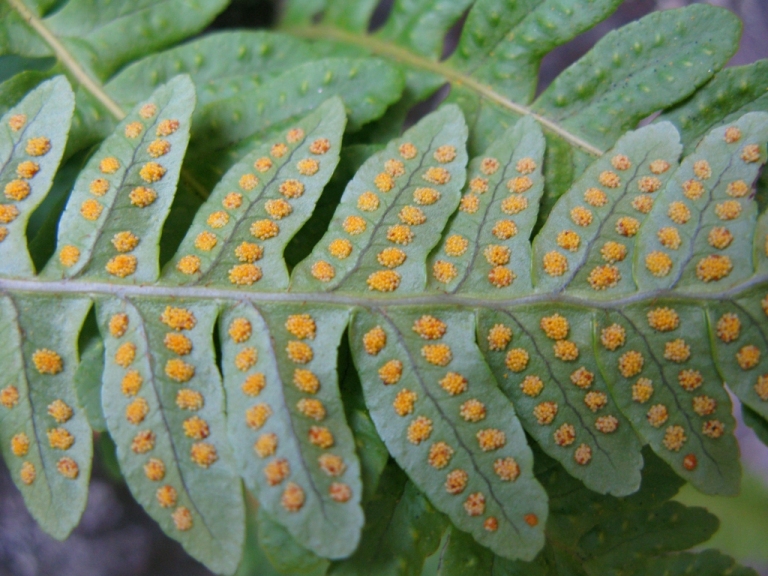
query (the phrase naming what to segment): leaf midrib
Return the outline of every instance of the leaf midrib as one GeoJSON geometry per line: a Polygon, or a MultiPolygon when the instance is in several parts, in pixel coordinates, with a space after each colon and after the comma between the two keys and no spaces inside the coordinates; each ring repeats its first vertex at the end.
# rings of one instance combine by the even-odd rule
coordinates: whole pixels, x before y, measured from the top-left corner
{"type": "Polygon", "coordinates": [[[493,89],[472,77],[449,66],[444,62],[438,62],[418,55],[392,43],[383,40],[373,35],[357,34],[321,24],[312,26],[288,27],[284,31],[297,37],[314,40],[329,40],[353,45],[381,57],[401,62],[415,68],[442,76],[452,84],[458,85],[478,93],[482,97],[521,116],[530,116],[540,123],[545,130],[556,134],[569,143],[593,156],[602,156],[604,151],[568,130],[556,122],[535,112],[529,107],[509,99],[493,89]]]}

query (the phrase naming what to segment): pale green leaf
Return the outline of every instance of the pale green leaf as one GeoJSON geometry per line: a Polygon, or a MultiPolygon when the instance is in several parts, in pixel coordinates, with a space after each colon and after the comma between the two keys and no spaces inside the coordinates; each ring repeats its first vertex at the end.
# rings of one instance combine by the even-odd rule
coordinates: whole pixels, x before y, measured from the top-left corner
{"type": "Polygon", "coordinates": [[[81,356],[81,361],[75,374],[74,381],[77,397],[86,414],[89,423],[92,429],[97,432],[106,432],[106,423],[103,415],[101,394],[102,382],[102,377],[104,370],[104,345],[102,339],[95,336],[85,348],[81,356]]]}

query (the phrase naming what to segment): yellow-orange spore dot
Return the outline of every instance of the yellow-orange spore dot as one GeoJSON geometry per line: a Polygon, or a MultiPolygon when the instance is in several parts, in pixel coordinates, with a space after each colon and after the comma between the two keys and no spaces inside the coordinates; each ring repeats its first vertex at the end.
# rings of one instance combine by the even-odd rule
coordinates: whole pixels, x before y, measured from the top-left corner
{"type": "Polygon", "coordinates": [[[143,383],[143,378],[138,371],[133,370],[126,373],[121,382],[121,391],[124,395],[129,397],[134,396],[139,392],[143,383]]]}
{"type": "Polygon", "coordinates": [[[621,184],[621,180],[619,176],[615,173],[611,171],[602,171],[598,177],[598,182],[603,186],[614,189],[619,187],[621,184]]]}
{"type": "Polygon", "coordinates": [[[429,465],[438,470],[443,468],[449,464],[454,453],[454,449],[451,446],[444,442],[436,442],[430,446],[429,454],[427,461],[429,465]]]}
{"type": "Polygon", "coordinates": [[[136,256],[130,255],[123,255],[121,254],[109,260],[105,266],[105,270],[110,274],[117,277],[124,278],[131,275],[135,272],[137,264],[137,260],[136,256]]]}
{"type": "Polygon", "coordinates": [[[235,192],[230,192],[223,198],[222,203],[223,207],[230,210],[234,210],[238,208],[242,205],[243,199],[242,194],[235,192]]]}
{"type": "Polygon", "coordinates": [[[215,229],[223,228],[225,226],[229,223],[230,217],[228,213],[224,211],[215,211],[209,215],[206,221],[209,226],[215,229]]]}
{"type": "Polygon", "coordinates": [[[593,289],[598,291],[608,289],[616,286],[621,279],[621,273],[617,267],[610,265],[601,265],[592,269],[587,279],[590,285],[593,289]]]}
{"type": "Polygon", "coordinates": [[[289,512],[297,512],[304,506],[305,496],[303,489],[293,482],[289,482],[286,487],[281,497],[281,506],[289,512]]]}
{"type": "Polygon", "coordinates": [[[146,182],[151,183],[156,182],[162,179],[166,172],[166,168],[155,162],[147,162],[142,167],[139,172],[140,177],[146,182]]]}
{"type": "Polygon", "coordinates": [[[665,332],[674,330],[679,326],[680,320],[678,313],[673,309],[666,307],[660,307],[649,311],[646,316],[649,326],[655,330],[661,332],[665,332]]]}
{"type": "Polygon", "coordinates": [[[149,406],[147,402],[144,398],[136,398],[126,406],[125,415],[127,421],[132,424],[137,425],[143,421],[149,412],[149,406]]]}
{"type": "Polygon", "coordinates": [[[417,148],[411,143],[403,143],[399,148],[399,152],[402,157],[407,160],[411,160],[411,159],[415,158],[418,153],[417,148]]]}
{"type": "Polygon", "coordinates": [[[11,448],[12,453],[17,457],[21,457],[25,456],[28,452],[30,444],[29,438],[26,434],[22,432],[17,434],[12,437],[10,442],[11,448]]]}
{"type": "Polygon", "coordinates": [[[495,224],[492,230],[493,235],[502,240],[506,240],[516,235],[517,233],[517,227],[513,221],[509,220],[498,220],[495,224]]]}
{"type": "Polygon", "coordinates": [[[485,452],[500,449],[506,444],[506,436],[503,431],[496,429],[484,429],[477,432],[476,435],[480,449],[485,452]]]}
{"type": "Polygon", "coordinates": [[[253,448],[256,454],[261,458],[266,458],[275,454],[278,444],[278,438],[276,434],[272,433],[267,433],[260,435],[254,444],[253,448]]]}
{"type": "Polygon", "coordinates": [[[636,235],[640,227],[640,223],[637,219],[630,217],[622,217],[617,220],[615,227],[616,232],[621,235],[627,237],[632,237],[636,235]]]}
{"type": "Polygon", "coordinates": [[[669,255],[660,251],[653,251],[645,256],[645,267],[654,277],[665,277],[670,273],[673,263],[669,255]]]}
{"type": "Polygon", "coordinates": [[[727,195],[737,198],[741,198],[747,196],[751,192],[751,188],[745,181],[741,180],[737,180],[728,184],[726,191],[727,195]]]}
{"type": "Polygon", "coordinates": [[[365,334],[363,337],[363,345],[366,352],[370,355],[376,356],[386,345],[387,341],[387,337],[386,333],[381,326],[376,326],[365,334]]]}
{"type": "Polygon", "coordinates": [[[642,370],[644,363],[644,356],[639,351],[631,350],[621,356],[618,361],[618,368],[623,377],[630,378],[640,373],[642,370]]]}
{"type": "Polygon", "coordinates": [[[165,373],[170,379],[181,383],[189,381],[195,375],[195,369],[194,365],[187,363],[180,359],[172,358],[167,361],[165,367],[165,373]]]}
{"type": "Polygon", "coordinates": [[[529,355],[527,351],[521,348],[515,348],[508,352],[505,358],[505,365],[510,370],[517,373],[523,371],[527,367],[529,360],[529,355]]]}
{"type": "Polygon", "coordinates": [[[483,194],[489,190],[489,184],[487,179],[479,177],[476,177],[469,181],[469,187],[470,191],[474,194],[483,194]]]}
{"type": "Polygon", "coordinates": [[[661,180],[655,177],[650,177],[646,176],[639,179],[638,184],[638,188],[641,192],[648,193],[654,193],[661,188],[662,184],[661,180]]]}
{"type": "Polygon", "coordinates": [[[760,159],[760,147],[755,144],[745,145],[741,153],[741,158],[744,162],[751,163],[758,162],[760,159]]]}
{"type": "Polygon", "coordinates": [[[508,457],[501,459],[501,458],[494,461],[494,471],[496,474],[502,481],[509,482],[516,480],[520,473],[520,469],[518,464],[513,457],[508,457]]]}
{"type": "Polygon", "coordinates": [[[601,255],[604,260],[610,263],[614,263],[618,261],[623,261],[627,255],[627,249],[625,245],[614,241],[607,241],[601,249],[601,255]]]}
{"type": "Polygon", "coordinates": [[[271,169],[273,165],[272,160],[266,157],[261,157],[254,162],[254,167],[259,173],[264,173],[271,169]]]}
{"type": "Polygon", "coordinates": [[[361,210],[367,212],[372,212],[378,209],[380,205],[380,201],[378,196],[374,193],[369,191],[366,191],[359,196],[357,202],[357,207],[361,210]]]}
{"type": "Polygon", "coordinates": [[[629,169],[632,165],[630,159],[625,155],[621,154],[617,154],[611,158],[611,164],[615,169],[623,171],[629,169]]]}
{"type": "Polygon", "coordinates": [[[101,214],[104,208],[102,204],[97,201],[93,199],[89,199],[84,201],[81,205],[80,209],[80,213],[86,220],[93,221],[97,220],[101,214]]]}
{"type": "Polygon", "coordinates": [[[30,462],[24,462],[21,467],[20,472],[20,478],[22,482],[26,485],[31,485],[34,481],[36,477],[36,469],[34,465],[30,462]]]}
{"type": "Polygon", "coordinates": [[[447,474],[445,484],[446,493],[447,492],[452,495],[460,494],[466,487],[468,480],[468,474],[463,469],[456,469],[447,474]]]}
{"type": "Polygon", "coordinates": [[[548,338],[555,340],[561,340],[567,337],[569,330],[569,323],[567,319],[559,314],[553,314],[555,315],[542,317],[540,321],[540,327],[544,332],[548,338]]]}
{"type": "Polygon", "coordinates": [[[252,326],[250,321],[243,317],[238,317],[231,322],[228,329],[228,334],[233,341],[237,343],[242,343],[248,340],[252,333],[252,326]]]}
{"type": "Polygon", "coordinates": [[[110,183],[105,179],[101,178],[97,178],[91,182],[89,186],[89,190],[93,195],[101,197],[105,195],[109,191],[110,187],[110,183]]]}
{"type": "Polygon", "coordinates": [[[586,367],[582,366],[576,370],[570,375],[570,379],[573,384],[578,387],[582,389],[586,389],[590,387],[594,381],[595,376],[593,372],[589,371],[586,367]]]}
{"type": "Polygon", "coordinates": [[[547,425],[551,424],[558,412],[558,406],[556,402],[546,401],[535,406],[533,410],[533,414],[539,425],[547,425]]]}
{"type": "Polygon", "coordinates": [[[643,214],[647,214],[651,211],[654,202],[652,198],[648,196],[640,195],[634,198],[631,204],[633,208],[643,214]]]}
{"type": "Polygon", "coordinates": [[[272,414],[272,408],[267,404],[261,403],[253,406],[246,410],[245,417],[246,424],[253,429],[260,429],[266,422],[272,414]]]}
{"type": "Polygon", "coordinates": [[[540,394],[544,387],[543,381],[537,375],[527,375],[520,384],[520,388],[523,394],[530,397],[536,397],[540,394]]]}
{"type": "Polygon", "coordinates": [[[235,356],[234,363],[236,368],[241,371],[247,371],[255,365],[258,360],[258,351],[252,347],[246,347],[239,351],[235,356]]]}
{"type": "Polygon", "coordinates": [[[183,532],[190,530],[193,526],[193,520],[191,512],[186,507],[180,506],[173,512],[172,517],[176,529],[183,532]]]}
{"type": "Polygon", "coordinates": [[[403,366],[401,360],[390,360],[379,368],[378,373],[380,380],[386,385],[392,385],[397,383],[401,378],[403,366]]]}
{"type": "Polygon", "coordinates": [[[442,260],[436,260],[433,266],[433,275],[436,280],[443,283],[448,283],[454,279],[458,274],[456,267],[452,263],[442,260]]]}
{"type": "Polygon", "coordinates": [[[293,362],[303,364],[310,362],[313,358],[313,351],[311,347],[302,341],[290,341],[285,349],[288,356],[293,362]]]}
{"type": "Polygon", "coordinates": [[[388,228],[386,238],[391,242],[402,245],[407,245],[414,239],[414,235],[411,229],[408,225],[393,225],[388,228]]]}
{"type": "Polygon", "coordinates": [[[584,201],[588,204],[594,207],[600,207],[605,206],[608,202],[608,197],[604,192],[597,188],[588,188],[584,194],[584,201]]]}
{"type": "Polygon", "coordinates": [[[26,179],[31,179],[39,172],[40,168],[39,164],[35,162],[31,161],[22,161],[16,168],[16,173],[19,178],[26,179]]]}
{"type": "Polygon", "coordinates": [[[440,199],[441,195],[438,191],[431,188],[425,188],[421,187],[423,188],[418,188],[414,191],[413,196],[414,202],[420,205],[431,205],[435,203],[440,199]]]}
{"type": "MultiPolygon", "coordinates": [[[[235,249],[235,255],[240,262],[252,263],[260,260],[263,256],[263,247],[253,243],[243,242],[235,249]]],[[[264,230],[256,230],[263,234],[264,230]]]]}
{"type": "Polygon", "coordinates": [[[711,171],[711,167],[708,161],[704,160],[699,160],[694,163],[693,167],[693,171],[695,175],[699,178],[703,180],[709,179],[712,173],[711,171]]]}
{"type": "Polygon", "coordinates": [[[0,390],[0,404],[8,409],[15,407],[18,403],[20,397],[17,387],[10,385],[0,390]]]}
{"type": "Polygon", "coordinates": [[[330,498],[336,502],[344,503],[350,500],[352,496],[351,488],[347,484],[335,482],[330,484],[329,490],[329,494],[330,498]]]}
{"type": "Polygon", "coordinates": [[[328,476],[335,477],[342,475],[346,469],[345,461],[340,456],[328,453],[321,455],[318,459],[318,463],[321,470],[328,476]]]}
{"type": "Polygon", "coordinates": [[[405,416],[413,412],[414,405],[417,399],[417,394],[411,390],[405,389],[401,389],[397,394],[392,404],[395,411],[400,417],[405,416]]]}
{"type": "Polygon", "coordinates": [[[155,458],[150,458],[143,467],[145,475],[150,481],[160,481],[164,479],[165,475],[165,465],[162,460],[155,458]]]}
{"type": "Polygon", "coordinates": [[[202,408],[204,404],[204,400],[202,395],[199,392],[188,389],[180,389],[176,396],[176,403],[178,407],[185,410],[196,411],[202,408]]]}
{"type": "Polygon", "coordinates": [[[696,265],[696,274],[699,279],[706,283],[714,281],[718,281],[728,276],[733,269],[733,265],[729,256],[716,254],[701,258],[696,265]]]}
{"type": "Polygon", "coordinates": [[[686,204],[679,201],[675,201],[670,204],[667,213],[668,217],[674,222],[681,225],[686,223],[690,220],[691,216],[690,210],[686,204]]]}
{"type": "Polygon", "coordinates": [[[207,469],[218,460],[218,456],[216,448],[212,444],[205,442],[196,442],[191,446],[190,453],[190,457],[193,462],[199,466],[207,469]]]}
{"type": "Polygon", "coordinates": [[[522,176],[518,177],[515,177],[507,181],[506,185],[509,191],[513,193],[521,193],[525,192],[531,188],[533,184],[530,178],[526,176],[522,176]]]}
{"type": "Polygon", "coordinates": [[[429,363],[438,366],[445,366],[452,361],[452,352],[450,347],[446,344],[431,344],[421,347],[421,356],[429,363]]]}
{"type": "Polygon", "coordinates": [[[556,238],[557,244],[562,248],[571,251],[577,251],[580,245],[580,236],[574,230],[564,230],[559,232],[556,238]]]}
{"type": "Polygon", "coordinates": [[[617,418],[611,415],[598,417],[595,421],[595,428],[599,431],[605,434],[609,434],[614,432],[618,429],[619,422],[617,418]]]}
{"type": "Polygon", "coordinates": [[[63,450],[67,450],[74,444],[75,438],[69,431],[60,427],[47,430],[47,435],[50,447],[54,449],[63,450]]]}
{"type": "Polygon", "coordinates": [[[305,133],[303,129],[299,128],[292,128],[287,132],[286,137],[287,142],[293,144],[299,142],[304,139],[305,133]]]}
{"type": "Polygon", "coordinates": [[[452,396],[460,394],[466,391],[468,386],[468,383],[466,378],[460,374],[453,372],[448,372],[439,382],[440,386],[450,395],[452,396]]]}
{"type": "Polygon", "coordinates": [[[290,469],[289,462],[285,459],[275,459],[267,464],[264,469],[264,474],[268,484],[271,486],[277,485],[283,482],[290,474],[290,469]]]}
{"type": "Polygon", "coordinates": [[[420,336],[425,339],[430,340],[439,339],[446,333],[447,327],[445,323],[431,315],[423,315],[414,322],[412,329],[420,336]]]}
{"type": "Polygon", "coordinates": [[[150,451],[154,448],[156,438],[154,432],[150,430],[144,430],[137,433],[134,437],[131,444],[131,450],[137,454],[143,454],[150,451]]]}
{"type": "Polygon", "coordinates": [[[444,168],[440,167],[431,167],[426,170],[426,172],[422,175],[422,179],[433,184],[442,185],[446,184],[451,180],[451,175],[449,171],[444,168]]]}
{"type": "Polygon", "coordinates": [[[142,208],[149,206],[155,202],[157,198],[157,194],[153,189],[142,186],[136,187],[130,192],[129,197],[131,204],[137,207],[142,208]]]}
{"type": "Polygon", "coordinates": [[[339,238],[334,240],[329,244],[328,249],[329,253],[334,257],[340,259],[345,259],[351,255],[353,248],[352,243],[346,239],[339,238]]]}
{"type": "Polygon", "coordinates": [[[437,148],[433,155],[435,160],[441,163],[448,163],[453,161],[456,157],[456,147],[449,145],[444,145],[437,148]]]}
{"type": "Polygon", "coordinates": [[[492,244],[485,248],[483,253],[486,260],[489,264],[498,266],[506,264],[509,262],[511,253],[509,248],[505,246],[492,244]]]}
{"type": "Polygon", "coordinates": [[[433,427],[432,421],[428,418],[424,416],[418,416],[409,424],[407,431],[407,440],[413,444],[417,445],[426,440],[430,437],[433,427]]]}
{"type": "Polygon", "coordinates": [[[7,183],[4,189],[4,196],[10,200],[17,201],[23,200],[30,194],[31,188],[29,183],[23,180],[17,179],[7,183]]]}
{"type": "Polygon", "coordinates": [[[177,131],[180,125],[179,121],[175,119],[163,119],[159,124],[156,130],[156,136],[161,137],[165,137],[170,135],[177,131]]]}
{"type": "Polygon", "coordinates": [[[334,445],[334,436],[328,428],[316,426],[311,426],[308,432],[309,441],[314,445],[324,449],[329,448],[334,445]]]}
{"type": "Polygon", "coordinates": [[[626,340],[626,331],[620,324],[613,324],[601,330],[601,343],[608,350],[613,351],[622,346],[623,346],[626,340]]]}
{"type": "Polygon", "coordinates": [[[210,434],[210,429],[208,423],[203,419],[196,415],[183,421],[183,429],[186,436],[196,440],[201,440],[207,438],[210,434]]]}
{"type": "Polygon", "coordinates": [[[732,126],[727,128],[724,134],[724,139],[728,144],[734,143],[740,140],[742,136],[741,130],[738,127],[732,126]]]}
{"type": "Polygon", "coordinates": [[[639,403],[644,403],[648,401],[653,394],[654,390],[651,379],[646,378],[639,378],[636,383],[632,387],[632,400],[639,403]]]}
{"type": "Polygon", "coordinates": [[[314,399],[301,399],[297,404],[297,410],[307,417],[317,421],[321,421],[325,418],[326,412],[325,408],[321,401],[314,399]]]}
{"type": "Polygon", "coordinates": [[[719,318],[716,327],[716,332],[718,337],[722,342],[727,343],[735,341],[740,336],[741,323],[737,315],[733,313],[726,313],[719,318]]]}
{"type": "Polygon", "coordinates": [[[760,360],[761,352],[755,345],[748,345],[741,348],[736,354],[736,361],[743,370],[749,370],[757,366],[760,360]]]}
{"type": "Polygon", "coordinates": [[[678,425],[670,426],[666,429],[663,441],[664,446],[669,450],[676,452],[680,450],[687,440],[684,429],[678,425]]]}
{"type": "Polygon", "coordinates": [[[57,353],[49,349],[37,349],[32,356],[32,360],[35,367],[40,374],[53,375],[60,373],[63,369],[63,362],[61,356],[57,353]]]}
{"type": "Polygon", "coordinates": [[[130,252],[136,248],[140,240],[138,237],[129,231],[124,231],[116,233],[112,238],[111,242],[117,251],[123,253],[130,252]]]}
{"type": "Polygon", "coordinates": [[[280,230],[278,225],[273,221],[264,219],[253,222],[250,228],[250,233],[255,237],[261,240],[266,240],[274,237],[278,235],[280,230]]]}
{"type": "Polygon", "coordinates": [[[693,410],[700,416],[706,416],[715,412],[717,407],[717,402],[712,398],[705,395],[693,397],[692,402],[693,410]]]}
{"type": "Polygon", "coordinates": [[[400,221],[408,225],[415,226],[423,224],[427,219],[422,210],[417,207],[411,206],[404,206],[397,215],[400,221]]]}
{"type": "Polygon", "coordinates": [[[331,148],[331,144],[329,140],[325,138],[315,139],[310,145],[309,148],[310,153],[317,155],[323,155],[327,153],[331,148]]]}
{"type": "Polygon", "coordinates": [[[487,340],[489,345],[489,349],[493,351],[500,351],[505,350],[512,338],[512,332],[510,328],[502,324],[496,324],[488,331],[487,340]]]}
{"type": "Polygon", "coordinates": [[[560,340],[553,345],[553,350],[555,357],[563,361],[573,361],[577,359],[579,355],[579,350],[576,344],[571,341],[565,340],[560,340]]]}
{"type": "Polygon", "coordinates": [[[673,227],[663,227],[657,232],[657,236],[662,246],[675,250],[679,248],[681,244],[681,238],[677,229],[673,227]]]}
{"type": "Polygon", "coordinates": [[[568,423],[563,423],[553,434],[553,438],[556,444],[562,447],[570,446],[575,441],[576,433],[574,426],[568,423]]]}
{"type": "Polygon", "coordinates": [[[263,373],[254,373],[247,377],[241,386],[241,390],[245,395],[253,397],[258,396],[265,386],[266,384],[266,380],[263,373]]]}
{"type": "Polygon", "coordinates": [[[683,194],[691,200],[698,200],[702,196],[704,192],[704,188],[700,181],[693,179],[685,181],[682,185],[683,194]]]}
{"type": "Polygon", "coordinates": [[[399,273],[391,270],[384,270],[371,273],[366,281],[369,289],[381,292],[392,292],[398,288],[401,280],[401,277],[399,273]]]}
{"type": "Polygon", "coordinates": [[[196,319],[193,313],[189,310],[185,308],[167,306],[161,315],[161,322],[173,329],[178,330],[190,330],[194,328],[196,324],[196,319]]]}
{"type": "Polygon", "coordinates": [[[543,268],[546,273],[551,276],[562,276],[568,269],[568,262],[566,257],[557,251],[550,251],[545,254],[543,258],[543,268]]]}
{"type": "Polygon", "coordinates": [[[170,508],[175,506],[177,502],[177,493],[176,489],[169,485],[165,485],[158,488],[156,492],[156,499],[159,505],[164,508],[170,508]]]}
{"type": "Polygon", "coordinates": [[[405,172],[405,167],[403,163],[398,160],[390,159],[385,162],[384,167],[385,172],[392,176],[396,178],[402,176],[405,172]]]}
{"type": "Polygon", "coordinates": [[[728,247],[733,242],[733,235],[726,227],[717,226],[712,228],[708,234],[707,239],[708,243],[714,248],[722,250],[728,247]]]}
{"type": "Polygon", "coordinates": [[[703,383],[703,376],[698,370],[690,369],[679,371],[678,378],[678,382],[683,389],[687,391],[692,391],[700,387],[703,383]]]}
{"type": "Polygon", "coordinates": [[[114,360],[116,364],[124,368],[129,366],[134,361],[136,352],[136,345],[130,342],[127,342],[118,347],[115,353],[114,360]]]}
{"type": "Polygon", "coordinates": [[[343,223],[343,227],[346,232],[351,235],[357,235],[361,234],[366,231],[367,225],[366,221],[362,218],[358,216],[348,216],[343,223]]]}
{"type": "Polygon", "coordinates": [[[666,343],[664,355],[665,359],[678,363],[686,362],[690,356],[690,346],[682,339],[676,339],[666,343]]]}
{"type": "Polygon", "coordinates": [[[68,268],[74,265],[79,261],[80,255],[80,251],[77,247],[70,245],[65,245],[59,252],[59,261],[64,267],[68,268]]]}
{"type": "Polygon", "coordinates": [[[286,201],[282,199],[272,199],[265,202],[264,207],[266,211],[273,220],[280,220],[288,216],[292,213],[292,206],[286,201]]]}
{"type": "Polygon", "coordinates": [[[306,158],[299,161],[296,166],[299,173],[305,176],[310,176],[315,175],[319,171],[320,165],[318,161],[314,159],[310,158],[306,158]]]}
{"type": "Polygon", "coordinates": [[[479,491],[468,496],[463,505],[466,511],[469,516],[478,516],[483,514],[485,510],[485,496],[479,491]]]}
{"type": "Polygon", "coordinates": [[[718,420],[709,420],[702,425],[702,433],[710,438],[715,439],[719,438],[723,435],[725,431],[725,427],[723,423],[718,420]]]}
{"type": "Polygon", "coordinates": [[[169,153],[171,149],[170,143],[166,140],[160,139],[156,139],[148,146],[147,151],[151,157],[156,158],[163,156],[169,153]]]}
{"type": "Polygon", "coordinates": [[[740,203],[736,200],[728,200],[722,203],[718,203],[715,208],[716,215],[722,220],[726,221],[735,219],[740,216],[742,208],[740,203]]]}
{"type": "Polygon", "coordinates": [[[16,132],[23,128],[27,121],[27,116],[24,114],[15,114],[10,117],[8,124],[12,131],[16,132]]]}
{"type": "Polygon", "coordinates": [[[375,187],[382,192],[386,193],[390,191],[394,188],[394,180],[392,176],[386,172],[382,172],[375,177],[373,182],[375,187]]]}
{"type": "Polygon", "coordinates": [[[578,464],[583,466],[588,464],[592,458],[592,451],[590,447],[586,444],[581,444],[574,452],[574,459],[578,464]]]}
{"type": "Polygon", "coordinates": [[[139,111],[139,114],[142,118],[147,119],[152,118],[157,112],[157,106],[151,103],[147,103],[142,106],[139,111]]]}
{"type": "Polygon", "coordinates": [[[57,472],[67,479],[76,479],[79,474],[79,468],[76,462],[71,458],[67,457],[63,457],[58,460],[57,465],[57,472]]]}
{"type": "Polygon", "coordinates": [[[754,386],[755,392],[762,401],[768,402],[768,374],[758,376],[758,378],[754,386]]]}
{"type": "Polygon", "coordinates": [[[484,419],[486,415],[486,408],[483,403],[476,399],[471,399],[464,402],[460,407],[459,413],[465,421],[472,422],[477,422],[484,419]]]}
{"type": "Polygon", "coordinates": [[[228,273],[228,279],[232,284],[242,286],[249,286],[260,280],[262,277],[262,271],[260,267],[249,263],[233,266],[228,273]]]}
{"type": "Polygon", "coordinates": [[[510,196],[502,201],[501,206],[502,213],[513,215],[517,214],[528,208],[528,198],[521,196],[510,196]]]}
{"type": "Polygon", "coordinates": [[[26,153],[32,156],[42,156],[48,153],[51,148],[51,141],[46,137],[36,137],[28,140],[25,149],[26,153]]]}
{"type": "Polygon", "coordinates": [[[661,404],[658,404],[651,406],[646,415],[647,420],[650,425],[656,428],[661,427],[668,419],[669,414],[665,405],[661,404]]]}
{"type": "Polygon", "coordinates": [[[135,139],[143,132],[144,128],[143,123],[134,121],[126,125],[124,129],[124,134],[127,138],[131,139],[135,139]]]}
{"type": "Polygon", "coordinates": [[[293,371],[293,382],[294,386],[306,394],[316,394],[320,387],[320,381],[311,370],[305,370],[298,368],[293,371]]]}
{"type": "Polygon", "coordinates": [[[192,275],[198,273],[200,270],[201,265],[201,261],[199,257],[194,255],[186,255],[179,259],[176,266],[177,270],[186,275],[192,275]]]}
{"type": "Polygon", "coordinates": [[[403,264],[407,257],[405,252],[397,248],[386,248],[377,254],[377,261],[383,266],[390,268],[394,268],[403,264]]]}

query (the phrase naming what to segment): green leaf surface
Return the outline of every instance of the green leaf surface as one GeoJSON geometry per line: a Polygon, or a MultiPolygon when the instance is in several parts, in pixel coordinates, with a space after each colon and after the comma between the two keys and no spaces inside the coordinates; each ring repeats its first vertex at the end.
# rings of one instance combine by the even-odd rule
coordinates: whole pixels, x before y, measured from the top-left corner
{"type": "Polygon", "coordinates": [[[212,334],[219,307],[216,303],[161,299],[134,301],[127,298],[108,298],[98,302],[98,319],[104,340],[106,363],[103,379],[102,401],[109,432],[115,441],[121,471],[135,498],[168,535],[180,542],[189,554],[219,573],[233,573],[240,560],[244,535],[244,505],[232,449],[227,439],[223,388],[215,362],[212,334]]]}
{"type": "Polygon", "coordinates": [[[282,525],[274,520],[265,512],[263,508],[259,508],[257,515],[258,537],[258,544],[275,569],[282,574],[305,574],[313,576],[320,576],[325,575],[330,564],[328,560],[318,557],[301,546],[298,543],[282,525]]]}
{"type": "Polygon", "coordinates": [[[474,328],[474,315],[468,312],[433,309],[437,316],[423,316],[418,310],[408,309],[391,310],[374,309],[357,312],[350,335],[353,356],[362,380],[366,401],[377,429],[392,455],[437,508],[448,515],[456,526],[471,533],[479,542],[505,557],[531,559],[541,547],[546,519],[545,497],[541,486],[533,479],[531,455],[524,442],[524,434],[513,409],[494,385],[492,376],[474,343],[465,337],[474,328]]]}
{"type": "Polygon", "coordinates": [[[0,207],[0,274],[12,276],[30,276],[34,274],[34,267],[27,249],[26,229],[30,216],[48,193],[65,149],[74,103],[74,97],[70,85],[62,75],[39,85],[0,119],[0,185],[4,193],[0,207]]]}
{"type": "Polygon", "coordinates": [[[75,374],[74,381],[77,397],[86,414],[89,423],[92,429],[97,432],[104,432],[107,428],[102,409],[101,388],[105,362],[104,357],[104,345],[102,339],[97,337],[92,339],[82,353],[81,361],[75,374]]]}
{"type": "Polygon", "coordinates": [[[696,574],[702,576],[718,576],[724,574],[731,576],[757,576],[755,570],[737,564],[734,559],[715,550],[705,550],[699,554],[688,553],[676,554],[639,561],[633,566],[620,572],[622,575],[637,576],[648,574],[663,574],[671,576],[682,576],[690,574],[696,574]]]}
{"type": "Polygon", "coordinates": [[[379,3],[375,0],[329,0],[326,9],[323,14],[323,22],[329,24],[352,31],[366,32],[368,28],[374,11],[379,3]]]}
{"type": "Polygon", "coordinates": [[[348,310],[341,308],[274,306],[258,310],[250,304],[243,303],[227,309],[221,321],[224,385],[227,391],[229,436],[239,462],[241,475],[268,514],[283,526],[303,546],[323,557],[342,558],[352,553],[357,545],[363,520],[360,504],[362,489],[353,436],[346,423],[337,384],[336,363],[336,346],[347,324],[348,310]],[[324,342],[324,347],[317,347],[314,342],[324,342]]]}
{"type": "Polygon", "coordinates": [[[28,509],[44,531],[57,539],[64,540],[79,522],[86,505],[92,457],[92,434],[85,412],[78,402],[73,382],[78,363],[77,334],[91,305],[88,299],[55,297],[18,293],[11,296],[4,293],[0,298],[0,330],[6,339],[0,362],[4,369],[0,378],[0,440],[3,456],[14,482],[21,492],[28,509]]]}

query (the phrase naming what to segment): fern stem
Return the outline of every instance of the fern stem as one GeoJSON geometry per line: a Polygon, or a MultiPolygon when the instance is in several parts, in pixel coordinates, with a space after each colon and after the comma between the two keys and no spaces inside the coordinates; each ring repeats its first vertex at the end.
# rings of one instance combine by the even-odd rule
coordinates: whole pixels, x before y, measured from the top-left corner
{"type": "Polygon", "coordinates": [[[37,17],[23,4],[22,0],[8,0],[9,3],[21,16],[43,39],[53,50],[57,58],[68,71],[76,78],[78,82],[96,98],[116,119],[120,120],[124,118],[126,114],[123,110],[104,90],[101,84],[91,77],[75,58],[38,17],[37,17]]]}
{"type": "Polygon", "coordinates": [[[460,72],[441,62],[437,62],[414,54],[393,44],[382,41],[371,35],[359,35],[323,25],[300,27],[288,27],[286,32],[302,38],[315,40],[322,39],[351,44],[381,56],[386,57],[413,67],[443,76],[451,83],[463,86],[476,92],[485,98],[520,115],[530,116],[540,123],[546,130],[556,134],[571,144],[594,156],[602,156],[605,152],[598,148],[549,119],[536,113],[530,108],[506,98],[488,86],[479,82],[472,77],[460,72]]]}

